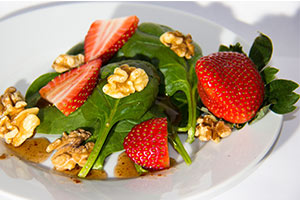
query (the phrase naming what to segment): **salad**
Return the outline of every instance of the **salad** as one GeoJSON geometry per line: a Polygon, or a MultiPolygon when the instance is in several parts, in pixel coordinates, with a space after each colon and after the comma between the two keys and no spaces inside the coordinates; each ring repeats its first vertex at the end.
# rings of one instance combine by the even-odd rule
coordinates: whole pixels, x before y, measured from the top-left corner
{"type": "Polygon", "coordinates": [[[218,52],[203,56],[200,45],[193,41],[190,34],[186,35],[167,26],[153,23],[140,23],[137,15],[107,20],[97,20],[92,23],[83,41],[74,46],[67,52],[58,56],[52,65],[55,72],[45,73],[32,82],[24,97],[14,87],[8,88],[1,97],[0,110],[0,134],[9,145],[22,146],[27,139],[39,133],[55,135],[56,139],[45,148],[48,153],[54,152],[51,158],[54,168],[59,171],[69,171],[77,167],[79,177],[84,178],[93,170],[103,170],[106,158],[113,153],[123,150],[133,163],[138,174],[169,168],[171,160],[169,156],[168,142],[181,155],[186,164],[190,165],[192,161],[177,134],[185,134],[187,143],[212,140],[217,143],[231,134],[234,129],[241,129],[245,125],[254,123],[270,111],[280,114],[292,112],[299,97],[294,91],[299,85],[291,80],[276,79],[277,69],[268,65],[272,55],[272,41],[262,33],[254,40],[248,56],[239,43],[227,46],[221,44],[218,52]]]}

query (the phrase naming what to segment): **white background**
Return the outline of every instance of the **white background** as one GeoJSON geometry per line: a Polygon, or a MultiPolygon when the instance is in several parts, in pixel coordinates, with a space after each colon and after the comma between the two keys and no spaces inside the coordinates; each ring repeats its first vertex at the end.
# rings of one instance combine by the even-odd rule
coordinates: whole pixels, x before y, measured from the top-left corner
{"type": "MultiPolygon", "coordinates": [[[[278,77],[286,79],[291,79],[300,84],[300,2],[274,2],[270,1],[262,2],[258,1],[244,2],[225,2],[213,1],[209,2],[138,2],[145,4],[153,4],[176,9],[206,18],[231,30],[239,35],[251,44],[259,31],[267,35],[273,40],[274,50],[272,61],[273,66],[280,68],[278,77]]],[[[299,108],[295,112],[285,116],[281,135],[271,155],[250,175],[244,180],[237,185],[225,192],[215,198],[215,200],[229,200],[236,199],[251,200],[256,199],[271,200],[279,200],[284,199],[293,200],[300,199],[300,189],[299,191],[300,175],[299,171],[300,167],[300,113],[299,108]]],[[[6,2],[0,1],[0,18],[14,14],[14,12],[27,7],[47,2],[6,2]]],[[[300,93],[299,87],[295,92],[300,93]]],[[[300,107],[300,101],[296,105],[300,107]]]]}

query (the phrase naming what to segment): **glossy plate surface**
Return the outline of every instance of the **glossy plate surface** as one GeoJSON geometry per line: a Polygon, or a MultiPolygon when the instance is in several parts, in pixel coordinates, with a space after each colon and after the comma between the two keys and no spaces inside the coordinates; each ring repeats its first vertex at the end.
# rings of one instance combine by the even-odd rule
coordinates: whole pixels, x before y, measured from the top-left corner
{"type": "MultiPolygon", "coordinates": [[[[83,181],[79,184],[75,184],[71,179],[54,174],[48,162],[42,165],[33,165],[14,158],[0,160],[0,199],[8,198],[15,199],[70,199],[74,200],[85,199],[142,199],[146,200],[161,199],[208,199],[227,189],[247,176],[270,152],[279,135],[282,122],[282,117],[271,112],[260,121],[239,131],[235,131],[229,138],[225,139],[218,145],[211,142],[204,144],[196,142],[191,146],[186,145],[193,159],[192,165],[188,167],[178,158],[178,166],[162,172],[162,176],[147,176],[134,179],[120,180],[111,178],[104,181],[83,181]]],[[[16,87],[24,94],[31,82],[40,75],[51,70],[50,66],[55,58],[61,53],[65,52],[77,42],[82,41],[91,23],[97,19],[105,19],[131,15],[136,15],[140,18],[140,22],[153,22],[167,25],[186,34],[190,33],[203,50],[204,55],[217,51],[221,43],[228,45],[239,41],[248,53],[247,45],[240,37],[228,30],[204,19],[181,12],[164,8],[146,5],[121,3],[82,3],[52,4],[31,9],[14,16],[0,20],[0,44],[1,65],[0,92],[3,93],[6,88],[12,85],[16,87]]],[[[117,155],[113,155],[109,159],[105,169],[111,175],[117,155]]],[[[5,152],[5,147],[1,144],[0,149],[5,152]]],[[[171,153],[175,159],[176,154],[171,153]]]]}

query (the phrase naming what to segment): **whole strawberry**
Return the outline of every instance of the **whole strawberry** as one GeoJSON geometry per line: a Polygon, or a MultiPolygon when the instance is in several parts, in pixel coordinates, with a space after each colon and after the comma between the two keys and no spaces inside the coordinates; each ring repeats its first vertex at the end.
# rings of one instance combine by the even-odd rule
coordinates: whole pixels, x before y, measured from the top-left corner
{"type": "Polygon", "coordinates": [[[203,103],[208,109],[211,112],[216,116],[232,123],[245,123],[255,116],[255,115],[262,103],[264,98],[264,84],[259,73],[256,68],[254,63],[246,55],[235,52],[217,52],[219,53],[214,53],[199,59],[196,64],[196,72],[198,79],[198,92],[203,103]]]}
{"type": "Polygon", "coordinates": [[[151,119],[143,122],[133,127],[131,131],[128,134],[123,143],[125,151],[130,158],[137,164],[147,169],[158,170],[168,168],[170,164],[169,160],[168,145],[168,141],[167,118],[156,118],[155,119],[151,119]]]}

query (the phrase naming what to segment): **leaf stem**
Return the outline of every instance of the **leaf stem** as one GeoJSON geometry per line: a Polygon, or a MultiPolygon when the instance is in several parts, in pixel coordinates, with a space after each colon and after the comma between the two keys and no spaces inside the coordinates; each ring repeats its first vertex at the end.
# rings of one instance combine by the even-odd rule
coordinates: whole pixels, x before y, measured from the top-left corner
{"type": "Polygon", "coordinates": [[[192,163],[191,159],[189,155],[185,149],[177,133],[177,128],[171,125],[170,127],[169,125],[169,132],[168,136],[169,140],[173,147],[182,157],[187,165],[190,165],[192,163]]]}
{"type": "Polygon", "coordinates": [[[111,124],[110,126],[104,126],[106,127],[102,129],[98,129],[101,131],[96,135],[100,135],[99,136],[97,139],[93,149],[90,155],[89,156],[87,161],[83,167],[80,171],[78,175],[78,176],[82,178],[86,177],[96,160],[100,152],[108,134],[111,128],[111,124]]]}
{"type": "Polygon", "coordinates": [[[179,132],[186,132],[190,129],[189,128],[188,126],[184,127],[178,127],[177,130],[179,132]]]}
{"type": "Polygon", "coordinates": [[[191,90],[190,96],[188,98],[188,102],[191,102],[189,103],[188,104],[188,113],[189,113],[188,117],[189,121],[188,124],[188,137],[186,141],[186,142],[191,143],[193,142],[195,138],[194,138],[196,126],[196,97],[195,97],[197,86],[195,85],[191,90]]]}
{"type": "Polygon", "coordinates": [[[177,134],[173,134],[169,139],[170,139],[174,148],[182,157],[187,165],[190,165],[192,163],[191,159],[189,155],[185,149],[180,139],[177,134]]]}
{"type": "Polygon", "coordinates": [[[142,166],[135,164],[134,165],[135,167],[137,172],[138,172],[139,175],[146,173],[148,173],[148,170],[144,169],[142,166]]]}

